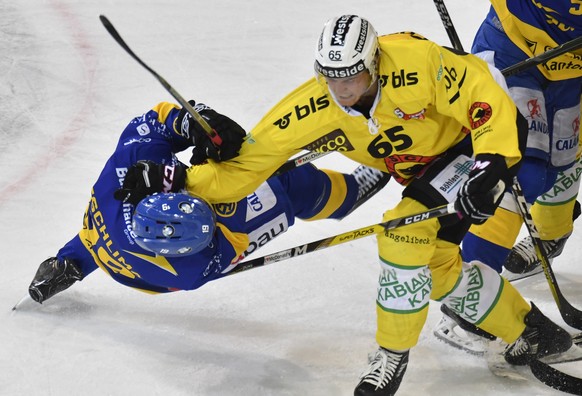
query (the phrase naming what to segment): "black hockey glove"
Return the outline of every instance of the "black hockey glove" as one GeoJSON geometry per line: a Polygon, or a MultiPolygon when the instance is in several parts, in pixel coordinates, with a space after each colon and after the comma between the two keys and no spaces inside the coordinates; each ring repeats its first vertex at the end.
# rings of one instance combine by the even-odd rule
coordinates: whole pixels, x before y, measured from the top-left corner
{"type": "Polygon", "coordinates": [[[478,154],[475,158],[475,162],[472,169],[469,174],[469,178],[460,188],[455,204],[455,208],[463,217],[467,219],[473,224],[482,224],[493,215],[501,200],[509,180],[510,176],[503,156],[496,154],[478,154]]]}
{"type": "Polygon", "coordinates": [[[209,158],[219,162],[233,158],[237,156],[246,134],[245,130],[233,120],[226,116],[218,113],[211,108],[201,103],[196,105],[195,101],[191,100],[189,102],[199,114],[203,117],[222,139],[220,146],[216,147],[201,125],[183,108],[180,111],[174,122],[174,129],[183,136],[192,140],[193,146],[192,155],[190,162],[193,166],[203,163],[209,158]]]}
{"type": "Polygon", "coordinates": [[[158,164],[152,161],[147,161],[143,160],[137,162],[129,168],[125,177],[122,188],[115,191],[114,198],[118,200],[136,205],[144,198],[154,193],[163,192],[176,192],[184,188],[185,184],[186,174],[185,168],[181,165],[174,166],[158,164]]]}

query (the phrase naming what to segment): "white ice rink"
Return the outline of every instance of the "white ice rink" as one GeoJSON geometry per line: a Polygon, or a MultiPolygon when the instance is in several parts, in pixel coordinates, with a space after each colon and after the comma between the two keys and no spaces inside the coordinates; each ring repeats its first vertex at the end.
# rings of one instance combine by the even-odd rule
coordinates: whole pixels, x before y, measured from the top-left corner
{"type": "MultiPolygon", "coordinates": [[[[367,361],[367,354],[375,350],[375,298],[378,267],[375,238],[363,239],[212,282],[195,291],[152,296],[121,286],[99,271],[41,306],[29,302],[13,313],[10,308],[23,296],[39,264],[54,253],[79,231],[92,185],[127,122],[162,100],[173,100],[154,77],[130,58],[103,28],[97,16],[105,14],[133,50],[185,97],[203,101],[250,129],[272,105],[293,88],[311,76],[315,42],[324,22],[332,16],[353,12],[368,18],[380,33],[414,30],[443,45],[450,45],[433,3],[429,0],[335,1],[227,0],[100,0],[5,0],[0,2],[0,269],[0,395],[91,395],[350,396],[367,361]]],[[[438,303],[434,303],[419,343],[411,352],[410,363],[398,395],[546,395],[559,394],[534,381],[513,381],[492,376],[483,358],[473,357],[437,342],[430,332],[440,315],[438,303]]],[[[261,255],[381,221],[381,214],[397,201],[401,189],[393,184],[343,222],[300,223],[261,251],[261,255]]],[[[553,265],[562,291],[574,306],[582,308],[582,231],[577,231],[553,265]]],[[[454,23],[466,49],[489,6],[486,0],[446,0],[454,23]]],[[[517,284],[519,289],[553,319],[563,324],[543,275],[517,284]]],[[[336,153],[317,161],[318,165],[348,171],[356,165],[336,153]]],[[[581,366],[569,366],[570,372],[582,376],[581,366]]]]}

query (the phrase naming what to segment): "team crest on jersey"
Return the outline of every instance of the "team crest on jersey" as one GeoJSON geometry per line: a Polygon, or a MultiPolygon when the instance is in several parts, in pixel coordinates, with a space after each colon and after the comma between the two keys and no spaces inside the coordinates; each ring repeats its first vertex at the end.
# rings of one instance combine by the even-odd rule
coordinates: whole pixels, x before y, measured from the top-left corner
{"type": "Polygon", "coordinates": [[[333,151],[352,151],[355,149],[345,134],[340,128],[334,130],[314,141],[303,147],[302,148],[309,151],[319,153],[333,151]]]}
{"type": "Polygon", "coordinates": [[[406,184],[414,176],[422,174],[426,165],[433,161],[438,156],[423,156],[411,154],[396,154],[388,156],[384,159],[387,169],[397,182],[401,184],[406,184]]]}
{"type": "Polygon", "coordinates": [[[237,205],[236,201],[235,203],[226,203],[214,204],[212,205],[217,215],[223,217],[231,217],[236,211],[237,205]]]}
{"type": "Polygon", "coordinates": [[[472,104],[469,110],[469,119],[472,129],[476,129],[482,126],[490,120],[492,113],[492,108],[488,103],[484,102],[476,102],[472,104]]]}

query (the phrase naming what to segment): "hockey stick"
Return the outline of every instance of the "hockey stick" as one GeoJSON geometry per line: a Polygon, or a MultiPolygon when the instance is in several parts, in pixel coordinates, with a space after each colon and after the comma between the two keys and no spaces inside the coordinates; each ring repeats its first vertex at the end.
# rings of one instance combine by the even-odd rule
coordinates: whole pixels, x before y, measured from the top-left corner
{"type": "Polygon", "coordinates": [[[446,32],[454,48],[458,50],[463,51],[463,47],[458,36],[449,13],[444,3],[444,0],[433,0],[438,12],[446,32]]]}
{"type": "MultiPolygon", "coordinates": [[[[109,20],[104,15],[100,15],[99,18],[106,29],[119,45],[135,60],[153,75],[162,85],[189,113],[202,127],[215,146],[220,146],[222,140],[216,132],[200,114],[161,76],[138,57],[123,39],[109,20]]],[[[304,164],[312,161],[330,152],[310,152],[288,161],[277,170],[274,175],[280,174],[304,164]]]]}
{"type": "Polygon", "coordinates": [[[582,36],[581,36],[548,50],[541,54],[524,60],[512,66],[510,66],[502,70],[503,75],[506,77],[519,73],[528,68],[542,64],[553,58],[561,55],[570,52],[580,49],[582,46],[582,36]]]}
{"type": "MultiPolygon", "coordinates": [[[[287,249],[261,257],[242,262],[229,272],[224,275],[226,276],[231,275],[269,264],[316,251],[376,234],[403,226],[416,223],[435,218],[457,213],[454,207],[454,203],[448,204],[422,212],[357,229],[319,240],[287,249]]],[[[12,309],[14,312],[25,301],[32,300],[28,294],[16,303],[12,309]]]]}
{"type": "Polygon", "coordinates": [[[529,205],[526,201],[519,183],[517,177],[514,177],[512,188],[512,192],[529,234],[533,241],[536,253],[540,261],[553,296],[557,304],[560,313],[565,322],[570,326],[578,329],[582,329],[582,312],[571,305],[564,297],[560,290],[554,273],[550,265],[548,257],[530,212],[529,205]]]}
{"type": "Polygon", "coordinates": [[[549,365],[538,360],[534,359],[529,365],[532,373],[537,379],[546,385],[557,390],[575,395],[582,395],[582,379],[570,375],[554,368],[549,365]]]}
{"type": "Polygon", "coordinates": [[[297,246],[264,256],[239,263],[235,268],[225,275],[230,275],[269,264],[316,251],[340,244],[376,234],[403,226],[416,223],[430,219],[457,213],[454,207],[454,202],[449,204],[411,215],[390,220],[386,222],[376,224],[346,232],[333,236],[305,244],[297,246]]]}
{"type": "MultiPolygon", "coordinates": [[[[534,242],[536,253],[541,262],[549,285],[562,317],[567,324],[578,329],[582,329],[582,312],[573,307],[564,297],[560,290],[539,236],[517,178],[514,177],[512,191],[531,238],[534,242]]],[[[582,379],[564,373],[538,360],[534,359],[529,365],[531,372],[539,381],[552,388],[573,394],[582,395],[582,379]]],[[[582,43],[582,36],[537,56],[518,63],[501,71],[505,77],[518,73],[527,68],[541,64],[554,57],[579,48],[582,43]]],[[[434,0],[436,6],[446,31],[454,47],[459,50],[463,50],[451,19],[445,6],[443,0],[434,0]]]]}
{"type": "Polygon", "coordinates": [[[333,151],[319,152],[315,152],[311,151],[300,156],[293,158],[289,160],[276,170],[272,176],[276,176],[296,168],[307,163],[311,162],[332,152],[333,151]]]}
{"type": "MultiPolygon", "coordinates": [[[[564,322],[570,326],[578,329],[582,329],[582,312],[574,307],[566,300],[558,286],[557,280],[549,262],[548,257],[530,212],[528,203],[525,198],[517,177],[513,178],[512,192],[529,234],[533,242],[537,257],[540,261],[549,286],[564,322]]],[[[547,364],[534,358],[528,365],[532,373],[539,381],[552,388],[565,392],[577,395],[582,395],[582,379],[570,375],[554,368],[547,364]]]]}
{"type": "MultiPolygon", "coordinates": [[[[504,69],[500,72],[506,77],[511,76],[519,73],[531,67],[537,66],[546,62],[551,59],[564,54],[570,52],[580,49],[582,46],[582,36],[571,40],[556,47],[550,49],[539,55],[526,59],[504,69]]],[[[444,3],[444,0],[434,0],[434,2],[444,27],[454,48],[464,52],[463,47],[458,36],[449,13],[444,3]]]]}
{"type": "Polygon", "coordinates": [[[211,140],[213,144],[217,147],[221,145],[222,141],[221,137],[216,132],[208,123],[167,81],[138,57],[125,42],[111,23],[104,15],[100,15],[99,18],[106,29],[109,33],[122,48],[134,59],[154,76],[171,95],[179,102],[182,107],[186,109],[191,116],[197,121],[211,140]]]}
{"type": "MultiPolygon", "coordinates": [[[[550,288],[562,317],[567,324],[578,329],[582,329],[582,312],[573,307],[565,298],[561,292],[554,274],[549,263],[547,253],[541,243],[540,238],[530,213],[529,208],[520,185],[515,176],[513,183],[512,192],[516,201],[527,229],[534,243],[536,253],[541,262],[550,288]]],[[[518,63],[501,71],[505,76],[517,73],[525,69],[545,62],[553,57],[578,48],[582,45],[582,37],[577,38],[537,56],[518,63]]],[[[456,37],[456,32],[451,20],[450,16],[442,0],[434,0],[435,4],[445,28],[450,36],[456,37]]],[[[452,43],[455,48],[462,50],[462,47],[458,38],[455,40],[451,38],[452,43]]]]}
{"type": "MultiPolygon", "coordinates": [[[[565,53],[574,51],[582,48],[582,36],[581,36],[549,50],[541,54],[524,60],[501,70],[504,77],[508,77],[519,73],[531,67],[537,66],[565,53]]],[[[442,0],[434,0],[446,30],[453,44],[456,49],[462,50],[462,46],[460,42],[445,6],[442,0]]],[[[276,171],[274,175],[282,173],[314,160],[330,153],[331,152],[310,152],[295,159],[289,160],[276,171]]]]}

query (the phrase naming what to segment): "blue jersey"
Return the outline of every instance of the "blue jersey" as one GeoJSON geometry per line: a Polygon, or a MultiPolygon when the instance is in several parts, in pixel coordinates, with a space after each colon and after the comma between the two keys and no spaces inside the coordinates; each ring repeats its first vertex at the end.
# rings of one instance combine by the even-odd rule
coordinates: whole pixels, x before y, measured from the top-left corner
{"type": "Polygon", "coordinates": [[[347,187],[333,197],[322,192],[331,191],[329,178],[326,173],[311,166],[304,166],[278,177],[271,178],[250,195],[239,202],[213,205],[217,216],[217,228],[211,243],[203,250],[193,255],[182,257],[162,257],[141,248],[135,243],[131,223],[134,206],[113,199],[114,191],[120,187],[130,166],[139,160],[151,160],[159,163],[176,165],[179,161],[174,154],[191,146],[191,142],[174,131],[173,123],[180,109],[169,103],[161,103],[152,110],[132,120],[122,133],[114,153],[108,160],[92,189],[90,201],[84,217],[82,230],[57,253],[59,260],[65,257],[76,262],[85,276],[99,267],[119,283],[148,292],[159,293],[180,290],[196,289],[207,282],[224,276],[243,258],[288,229],[294,222],[296,215],[305,218],[316,216],[320,212],[327,212],[326,217],[342,217],[356,201],[357,183],[346,174],[344,180],[347,187]]]}
{"type": "MultiPolygon", "coordinates": [[[[556,57],[537,67],[530,67],[506,79],[510,95],[528,124],[528,134],[524,159],[517,175],[526,200],[530,203],[553,187],[559,170],[578,176],[571,166],[575,163],[579,147],[580,117],[580,97],[582,93],[582,54],[579,50],[556,57]]],[[[582,0],[491,0],[492,7],[477,33],[471,50],[500,69],[504,69],[580,36],[582,32],[582,0]]],[[[500,272],[521,227],[521,218],[508,211],[496,211],[497,221],[490,220],[478,228],[472,228],[463,241],[463,256],[466,261],[480,260],[500,272]]],[[[578,191],[577,186],[570,191],[578,191]]]]}
{"type": "MultiPolygon", "coordinates": [[[[582,1],[578,0],[491,0],[492,7],[485,23],[490,25],[503,32],[520,53],[516,61],[539,55],[548,50],[580,36],[582,32],[582,1]]],[[[582,51],[579,50],[573,53],[568,53],[552,59],[542,65],[538,66],[538,70],[549,80],[556,81],[582,77],[582,51]]],[[[475,43],[482,48],[490,47],[494,50],[510,46],[502,41],[490,40],[478,33],[475,43]]],[[[505,64],[500,67],[512,66],[509,64],[505,64]]]]}
{"type": "Polygon", "coordinates": [[[507,23],[507,33],[512,37],[520,35],[530,42],[530,47],[537,44],[549,46],[564,43],[580,36],[582,27],[582,1],[578,0],[492,0],[493,5],[504,17],[502,23],[507,23]],[[505,18],[512,20],[511,24],[505,18]],[[511,31],[512,27],[518,31],[511,31]]]}
{"type": "MultiPolygon", "coordinates": [[[[552,172],[562,171],[569,168],[575,162],[579,140],[580,97],[582,93],[582,53],[578,51],[556,57],[537,67],[531,67],[506,79],[513,100],[528,122],[529,128],[527,146],[525,156],[543,161],[552,172]]],[[[477,33],[472,48],[472,53],[477,53],[498,68],[503,69],[578,37],[582,32],[582,0],[491,0],[492,7],[477,33]]],[[[546,190],[531,193],[536,196],[546,190]]]]}

